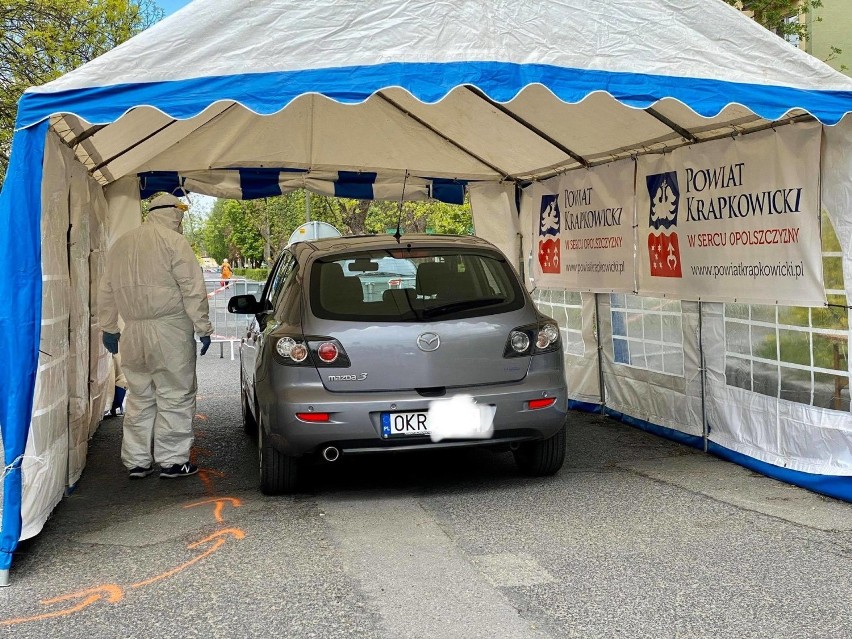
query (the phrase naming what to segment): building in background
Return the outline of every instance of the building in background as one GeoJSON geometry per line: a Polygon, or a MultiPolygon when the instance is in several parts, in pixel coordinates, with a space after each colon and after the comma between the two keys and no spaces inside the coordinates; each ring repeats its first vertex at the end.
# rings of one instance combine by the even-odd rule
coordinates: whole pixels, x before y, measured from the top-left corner
{"type": "Polygon", "coordinates": [[[810,37],[804,44],[803,48],[819,59],[824,60],[834,68],[852,76],[852,3],[848,0],[824,0],[824,6],[816,9],[804,17],[808,24],[810,37]],[[842,50],[840,54],[832,55],[832,46],[842,50]]]}
{"type": "MultiPolygon", "coordinates": [[[[803,39],[796,33],[783,34],[781,29],[768,28],[774,31],[794,46],[801,48],[836,69],[848,75],[852,75],[852,0],[823,0],[823,6],[799,12],[795,11],[796,2],[790,2],[792,11],[784,20],[789,24],[801,23],[806,26],[808,37],[803,39]]],[[[735,5],[744,13],[750,17],[755,18],[753,8],[756,3],[742,0],[735,5]]],[[[801,0],[798,5],[803,9],[801,0]]],[[[735,4],[729,0],[729,4],[735,4]]]]}

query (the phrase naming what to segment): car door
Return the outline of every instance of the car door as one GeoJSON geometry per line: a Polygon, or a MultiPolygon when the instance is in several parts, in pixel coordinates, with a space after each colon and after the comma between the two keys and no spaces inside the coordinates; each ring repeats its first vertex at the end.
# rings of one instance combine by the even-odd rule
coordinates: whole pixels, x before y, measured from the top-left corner
{"type": "Polygon", "coordinates": [[[264,311],[255,315],[248,328],[246,337],[241,348],[241,355],[242,377],[246,393],[249,398],[254,397],[258,353],[263,348],[264,336],[268,329],[272,315],[269,311],[274,308],[274,301],[280,293],[287,275],[292,268],[293,258],[289,251],[284,251],[279,257],[268,277],[260,296],[260,301],[264,311]]]}
{"type": "Polygon", "coordinates": [[[256,359],[254,367],[255,378],[259,379],[265,370],[262,360],[267,354],[264,350],[268,335],[281,324],[282,315],[286,315],[286,305],[287,291],[291,288],[299,268],[295,257],[288,251],[284,251],[281,255],[275,273],[270,277],[269,285],[264,291],[264,304],[268,311],[257,316],[257,333],[255,337],[256,350],[255,355],[256,359]]]}

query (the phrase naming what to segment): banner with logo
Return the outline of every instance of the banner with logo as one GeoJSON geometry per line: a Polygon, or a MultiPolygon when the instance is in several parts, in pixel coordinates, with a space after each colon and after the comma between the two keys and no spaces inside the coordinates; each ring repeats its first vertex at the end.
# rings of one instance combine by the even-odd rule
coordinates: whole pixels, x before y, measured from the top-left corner
{"type": "Polygon", "coordinates": [[[819,184],[821,128],[818,124],[790,125],[773,130],[685,147],[661,156],[645,156],[638,159],[636,189],[638,290],[641,295],[695,300],[724,301],[810,306],[825,304],[820,235],[820,209],[819,184]]]}
{"type": "Polygon", "coordinates": [[[532,216],[535,237],[533,272],[537,286],[562,288],[578,291],[607,292],[634,292],[634,162],[629,159],[589,169],[574,170],[533,187],[531,194],[535,210],[532,216]]]}

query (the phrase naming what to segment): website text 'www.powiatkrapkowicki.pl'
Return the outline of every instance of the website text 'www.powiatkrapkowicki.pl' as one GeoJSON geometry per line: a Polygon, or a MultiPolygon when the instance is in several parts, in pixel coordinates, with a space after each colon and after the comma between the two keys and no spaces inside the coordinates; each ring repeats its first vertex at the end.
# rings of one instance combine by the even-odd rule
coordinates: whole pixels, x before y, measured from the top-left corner
{"type": "Polygon", "coordinates": [[[804,276],[804,261],[795,262],[789,261],[780,261],[776,263],[767,264],[762,262],[753,263],[731,262],[726,264],[704,265],[694,265],[689,267],[693,276],[718,278],[723,277],[746,277],[754,279],[767,278],[788,278],[799,279],[804,276]]]}
{"type": "Polygon", "coordinates": [[[584,272],[607,273],[624,273],[625,264],[623,260],[619,261],[603,262],[570,263],[566,264],[566,272],[584,272]]]}

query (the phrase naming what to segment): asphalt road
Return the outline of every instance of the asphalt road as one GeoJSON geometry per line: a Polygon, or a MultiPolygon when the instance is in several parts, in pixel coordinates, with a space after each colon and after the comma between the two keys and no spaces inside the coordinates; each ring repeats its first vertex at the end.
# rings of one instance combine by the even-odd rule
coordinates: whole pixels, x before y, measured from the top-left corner
{"type": "Polygon", "coordinates": [[[13,565],[10,588],[0,589],[0,633],[17,638],[268,637],[448,638],[643,637],[829,638],[852,637],[852,507],[778,482],[602,417],[577,413],[571,423],[567,465],[552,479],[528,479],[517,473],[510,455],[471,451],[451,454],[354,458],[314,468],[311,491],[294,497],[264,497],[256,489],[256,450],[240,428],[237,362],[219,358],[216,348],[199,361],[199,394],[195,458],[204,471],[191,478],[128,480],[119,460],[121,419],[106,420],[91,442],[88,465],[74,493],[63,501],[38,537],[22,545],[13,565]]]}

